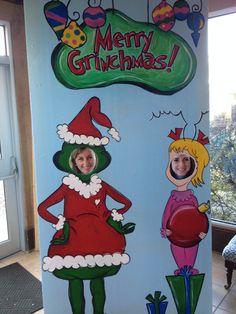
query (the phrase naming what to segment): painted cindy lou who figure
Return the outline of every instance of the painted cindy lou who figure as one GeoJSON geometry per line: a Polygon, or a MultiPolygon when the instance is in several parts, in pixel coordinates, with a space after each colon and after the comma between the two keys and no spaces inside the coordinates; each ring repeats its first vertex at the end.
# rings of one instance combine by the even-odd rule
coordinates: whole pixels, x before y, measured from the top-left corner
{"type": "Polygon", "coordinates": [[[104,181],[99,178],[97,174],[109,165],[111,157],[104,147],[109,141],[108,137],[104,137],[94,125],[93,121],[104,127],[109,129],[108,133],[116,140],[120,140],[119,134],[107,116],[101,112],[100,101],[97,97],[92,97],[69,125],[64,124],[58,126],[59,137],[64,140],[61,150],[54,155],[53,161],[57,168],[70,174],[64,177],[58,189],[39,205],[38,211],[40,216],[54,226],[55,232],[48,249],[48,253],[43,260],[43,270],[50,272],[58,278],[69,281],[69,298],[73,314],[85,314],[84,280],[89,280],[94,314],[104,314],[106,295],[104,278],[117,274],[123,264],[128,264],[130,257],[125,251],[126,243],[125,234],[131,233],[135,227],[133,223],[122,225],[123,215],[131,206],[130,200],[104,181]],[[64,200],[64,208],[61,215],[57,217],[48,208],[64,200]],[[108,210],[106,200],[108,196],[120,204],[119,209],[108,210]]]}
{"type": "Polygon", "coordinates": [[[168,136],[174,140],[169,147],[169,159],[166,171],[167,178],[175,185],[176,189],[172,191],[165,208],[162,219],[161,236],[170,240],[170,246],[172,254],[178,267],[173,273],[178,276],[186,265],[193,276],[199,273],[198,269],[194,267],[197,255],[199,243],[206,236],[208,229],[208,219],[205,213],[208,209],[209,205],[205,203],[200,205],[192,190],[187,187],[191,182],[194,187],[200,186],[204,184],[203,177],[203,172],[209,161],[209,155],[205,145],[209,143],[208,139],[200,130],[197,140],[186,138],[179,139],[183,129],[177,127],[174,133],[172,130],[168,136]]]}

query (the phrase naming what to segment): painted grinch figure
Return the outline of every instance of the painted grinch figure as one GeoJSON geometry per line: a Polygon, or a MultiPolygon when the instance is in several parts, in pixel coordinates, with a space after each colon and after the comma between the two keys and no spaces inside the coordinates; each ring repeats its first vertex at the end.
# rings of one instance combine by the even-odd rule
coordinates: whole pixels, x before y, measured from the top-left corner
{"type": "Polygon", "coordinates": [[[58,126],[58,136],[64,140],[62,150],[54,155],[53,161],[57,168],[70,174],[62,179],[62,183],[57,190],[38,206],[38,212],[41,217],[52,224],[56,231],[49,247],[47,256],[43,260],[43,270],[51,272],[60,279],[69,280],[69,298],[73,314],[85,314],[84,280],[90,280],[90,285],[94,314],[104,314],[105,298],[106,300],[104,277],[116,275],[123,264],[129,263],[129,256],[125,251],[126,241],[124,235],[133,232],[135,227],[133,223],[122,224],[123,215],[131,206],[131,201],[96,175],[110,164],[111,158],[104,146],[108,144],[109,138],[102,135],[92,122],[93,120],[101,126],[108,128],[108,132],[115,140],[120,141],[119,134],[107,116],[101,112],[99,99],[93,96],[69,125],[64,124],[58,126]],[[57,217],[50,212],[48,208],[64,200],[64,212],[57,217]],[[123,206],[119,209],[108,209],[106,205],[107,195],[123,206]]]}

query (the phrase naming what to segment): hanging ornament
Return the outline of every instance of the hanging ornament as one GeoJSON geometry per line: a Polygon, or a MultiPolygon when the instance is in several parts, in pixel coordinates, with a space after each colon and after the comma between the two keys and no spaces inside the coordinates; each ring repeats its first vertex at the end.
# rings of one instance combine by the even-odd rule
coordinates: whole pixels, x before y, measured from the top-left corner
{"type": "Polygon", "coordinates": [[[101,0],[100,1],[94,0],[89,0],[88,3],[89,7],[84,10],[83,15],[83,19],[86,25],[87,25],[92,28],[96,28],[101,27],[105,24],[106,20],[106,13],[102,7],[101,9],[101,0]]]}
{"type": "Polygon", "coordinates": [[[74,49],[78,48],[84,45],[86,41],[86,35],[79,26],[76,21],[71,21],[65,30],[64,30],[62,38],[61,37],[62,42],[71,47],[74,49]]]}
{"type": "Polygon", "coordinates": [[[115,7],[114,0],[112,0],[112,10],[114,14],[115,7]]]}
{"type": "Polygon", "coordinates": [[[187,206],[187,204],[185,208],[178,209],[172,214],[170,216],[167,223],[167,229],[171,230],[171,234],[168,238],[170,242],[178,246],[183,247],[192,247],[200,242],[202,240],[199,236],[200,232],[207,233],[209,228],[208,218],[206,214],[199,211],[198,208],[194,208],[193,206],[187,206]],[[186,218],[189,219],[189,224],[186,224],[186,218]]]}
{"type": "Polygon", "coordinates": [[[197,47],[200,36],[199,30],[200,30],[204,27],[205,21],[204,16],[199,12],[193,12],[189,14],[187,20],[187,24],[190,29],[194,31],[191,35],[195,45],[197,47]]]}
{"type": "Polygon", "coordinates": [[[68,13],[67,6],[66,6],[60,1],[51,1],[47,3],[46,3],[44,7],[44,13],[48,23],[55,33],[58,39],[60,40],[67,23],[68,17],[68,13]]]}
{"type": "Polygon", "coordinates": [[[189,13],[190,13],[190,9],[189,5],[186,0],[177,0],[174,4],[173,8],[176,19],[181,21],[186,20],[189,13]]]}
{"type": "Polygon", "coordinates": [[[190,29],[194,31],[193,32],[191,35],[194,43],[197,48],[200,36],[199,30],[200,30],[204,27],[205,21],[204,17],[200,12],[202,8],[202,1],[201,3],[201,7],[197,6],[199,5],[194,5],[192,8],[192,12],[188,15],[187,20],[187,24],[190,29]]]}
{"type": "Polygon", "coordinates": [[[149,1],[151,0],[147,0],[147,21],[148,25],[150,21],[149,22],[149,17],[150,13],[149,12],[150,8],[150,4],[149,1]]]}
{"type": "Polygon", "coordinates": [[[164,31],[168,31],[172,29],[175,24],[175,17],[173,7],[167,3],[166,4],[166,0],[162,0],[160,4],[157,6],[156,6],[152,12],[152,17],[154,22],[158,27],[164,31]]]}

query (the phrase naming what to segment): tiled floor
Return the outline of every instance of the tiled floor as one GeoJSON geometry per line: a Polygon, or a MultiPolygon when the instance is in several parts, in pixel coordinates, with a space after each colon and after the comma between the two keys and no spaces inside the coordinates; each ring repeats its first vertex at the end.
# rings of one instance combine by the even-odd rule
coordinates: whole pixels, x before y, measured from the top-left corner
{"type": "MultiPolygon", "coordinates": [[[[213,252],[212,257],[212,261],[213,281],[212,285],[213,289],[213,314],[236,314],[236,270],[233,276],[232,286],[228,291],[223,288],[226,283],[226,278],[223,258],[221,256],[219,253],[213,252]]],[[[41,279],[39,252],[35,251],[31,253],[20,252],[14,255],[0,261],[0,267],[3,267],[14,262],[18,262],[35,276],[39,279],[41,279]]],[[[43,314],[45,311],[41,310],[34,314],[43,314]]]]}
{"type": "MultiPolygon", "coordinates": [[[[11,256],[4,259],[0,260],[0,267],[3,267],[16,262],[20,263],[23,267],[33,274],[34,276],[40,280],[41,280],[40,260],[39,253],[38,251],[34,251],[31,253],[19,252],[14,255],[11,256]]],[[[35,312],[35,314],[42,314],[45,312],[42,310],[35,312]]],[[[0,312],[1,314],[1,309],[0,312]]]]}
{"type": "Polygon", "coordinates": [[[224,289],[224,285],[226,284],[226,274],[224,266],[224,261],[222,257],[219,253],[213,252],[212,267],[213,277],[212,275],[213,301],[213,313],[216,314],[228,314],[230,313],[235,314],[236,312],[236,271],[234,271],[233,276],[232,285],[230,289],[228,291],[224,289]]]}

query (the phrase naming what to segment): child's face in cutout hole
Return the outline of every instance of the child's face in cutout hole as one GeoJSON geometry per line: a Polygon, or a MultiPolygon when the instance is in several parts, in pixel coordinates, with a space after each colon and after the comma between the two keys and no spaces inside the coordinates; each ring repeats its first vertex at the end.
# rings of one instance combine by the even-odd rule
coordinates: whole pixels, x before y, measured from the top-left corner
{"type": "Polygon", "coordinates": [[[95,154],[91,149],[87,148],[84,149],[76,155],[75,160],[75,164],[79,171],[84,174],[88,174],[92,172],[94,169],[96,165],[96,158],[95,154]]]}

